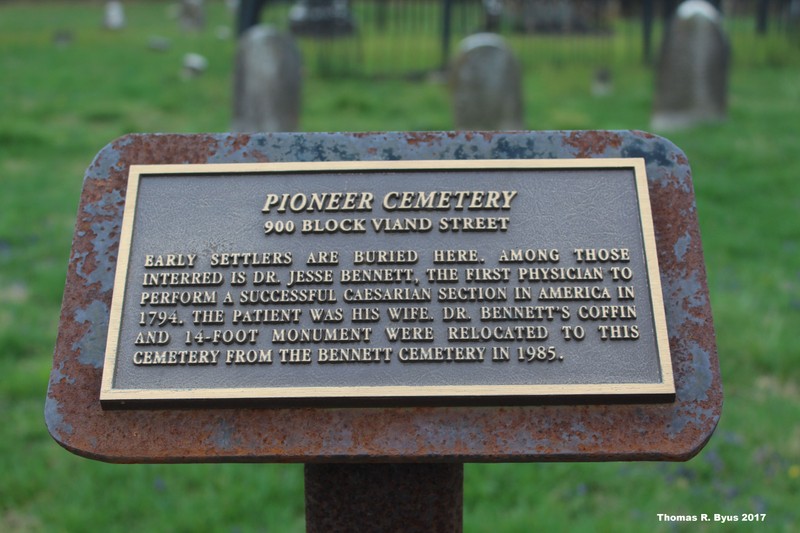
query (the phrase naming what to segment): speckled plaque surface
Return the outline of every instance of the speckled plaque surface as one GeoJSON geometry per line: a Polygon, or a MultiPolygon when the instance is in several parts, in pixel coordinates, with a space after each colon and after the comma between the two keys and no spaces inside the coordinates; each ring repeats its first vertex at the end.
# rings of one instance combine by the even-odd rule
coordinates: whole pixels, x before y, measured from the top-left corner
{"type": "Polygon", "coordinates": [[[600,397],[656,396],[669,401],[674,391],[644,160],[624,159],[407,161],[133,166],[129,176],[101,394],[103,404],[130,407],[200,401],[219,404],[234,400],[265,403],[301,399],[329,406],[341,400],[403,405],[405,399],[453,404],[456,398],[490,406],[511,398],[528,404],[540,396],[585,402],[600,397]]]}
{"type": "MultiPolygon", "coordinates": [[[[714,431],[721,407],[721,388],[689,167],[684,154],[667,140],[640,132],[524,132],[480,134],[456,133],[140,135],[124,137],[102,149],[86,173],[46,407],[47,426],[58,443],[81,455],[116,462],[255,461],[451,461],[685,459],[696,453],[714,431]],[[191,409],[157,405],[148,409],[104,410],[100,403],[107,337],[118,326],[113,301],[118,258],[125,257],[123,214],[134,165],[219,165],[283,163],[414,161],[589,160],[604,168],[614,160],[643,161],[660,279],[632,287],[650,272],[641,256],[646,246],[630,245],[642,233],[625,234],[634,224],[603,226],[606,220],[631,210],[595,211],[615,172],[568,171],[587,182],[536,202],[524,197],[559,186],[535,187],[536,179],[553,179],[541,171],[498,178],[494,170],[456,179],[437,169],[343,186],[336,176],[307,175],[304,185],[262,190],[261,185],[233,203],[253,201],[245,217],[232,210],[219,235],[200,243],[210,230],[190,231],[187,227],[206,219],[196,213],[233,207],[216,203],[230,194],[194,186],[173,188],[186,194],[169,200],[169,189],[152,189],[152,209],[175,213],[147,216],[173,237],[152,239],[145,230],[130,231],[136,276],[134,325],[128,334],[128,363],[135,371],[168,370],[216,358],[221,372],[240,365],[239,379],[252,379],[254,365],[269,370],[323,368],[339,375],[334,387],[364,384],[350,374],[372,366],[408,366],[413,380],[434,388],[449,380],[440,363],[400,363],[399,357],[432,357],[428,347],[469,346],[474,357],[482,346],[508,347],[508,361],[488,361],[501,369],[517,365],[514,372],[496,374],[492,386],[525,379],[523,369],[566,364],[567,344],[636,346],[657,341],[646,293],[657,286],[663,305],[675,394],[666,401],[528,404],[430,405],[379,404],[342,407],[267,405],[236,407],[202,404],[191,409]],[[599,232],[582,242],[523,235],[525,223],[558,227],[553,213],[538,221],[532,212],[546,210],[565,199],[553,212],[599,232]],[[293,288],[322,297],[325,289],[335,291],[336,305],[281,305],[282,313],[256,312],[262,294],[275,299],[293,288]],[[432,305],[381,301],[340,303],[375,283],[383,275],[384,287],[409,291],[370,291],[368,299],[391,293],[401,299],[430,286],[432,305]],[[555,301],[541,301],[541,276],[571,269],[596,280],[547,282],[555,301]],[[347,361],[375,355],[360,348],[391,348],[392,363],[347,361]],[[224,239],[244,227],[263,238],[264,246],[245,251],[252,238],[224,239]],[[490,326],[494,316],[506,322],[518,315],[529,320],[529,330],[490,326]],[[279,244],[292,232],[318,244],[297,249],[279,244]],[[567,339],[563,326],[581,328],[598,339],[567,339]],[[486,303],[458,291],[476,288],[499,299],[486,303]],[[436,225],[425,240],[408,235],[425,227],[425,219],[436,225]],[[439,289],[455,289],[455,302],[439,302],[439,289]],[[393,321],[389,308],[419,309],[393,321]],[[575,289],[596,286],[597,293],[574,299],[575,289]],[[446,199],[425,196],[435,190],[462,193],[446,199]],[[540,335],[540,339],[500,339],[495,335],[540,335]],[[273,263],[241,268],[230,261],[273,263]],[[538,276],[538,281],[522,284],[520,276],[538,276]],[[541,359],[535,348],[529,355],[526,346],[544,346],[541,359]],[[159,348],[173,342],[184,344],[178,350],[159,348]],[[135,253],[137,235],[148,236],[135,253]],[[333,342],[318,344],[318,333],[333,342]],[[395,252],[380,257],[367,251],[395,252]],[[436,371],[413,374],[431,365],[436,371]],[[596,192],[574,196],[577,189],[596,192]],[[369,344],[380,335],[381,346],[369,344]]],[[[174,388],[168,379],[163,389],[214,389],[216,379],[174,388]]],[[[188,167],[177,179],[216,179],[188,167]]],[[[537,371],[534,385],[563,385],[564,372],[551,383],[537,371]]],[[[638,379],[612,370],[610,380],[625,384],[638,379]]],[[[468,381],[482,363],[461,363],[468,381]]],[[[232,179],[264,179],[263,168],[252,175],[229,174],[232,179]]],[[[646,379],[659,382],[664,365],[646,379]]]]}

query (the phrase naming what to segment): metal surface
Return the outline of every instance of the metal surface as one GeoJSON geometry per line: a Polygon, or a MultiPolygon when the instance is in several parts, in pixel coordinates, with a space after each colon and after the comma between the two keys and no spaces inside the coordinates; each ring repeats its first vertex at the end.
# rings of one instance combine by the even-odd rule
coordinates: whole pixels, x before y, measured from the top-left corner
{"type": "Polygon", "coordinates": [[[320,406],[359,398],[372,407],[378,397],[387,405],[408,405],[409,401],[495,405],[501,402],[535,403],[537,397],[570,398],[582,404],[611,396],[639,402],[642,394],[670,401],[674,387],[643,159],[494,160],[134,166],[129,176],[101,394],[102,404],[135,408],[204,400],[218,404],[227,400],[319,400],[320,406]]]}
{"type": "Polygon", "coordinates": [[[580,132],[192,135],[137,135],[124,137],[103,148],[87,171],[80,204],[45,412],[49,432],[61,445],[80,455],[112,462],[202,462],[225,461],[316,462],[427,462],[605,460],[685,460],[696,454],[711,435],[721,414],[722,396],[714,334],[689,166],[685,155],[666,139],[639,132],[589,132],[580,132]],[[646,163],[665,309],[676,388],[676,402],[665,404],[550,405],[503,407],[309,408],[172,409],[105,411],[100,408],[99,393],[128,170],[131,164],[193,164],[274,161],[322,161],[424,159],[588,158],[643,157],[646,163]]]}
{"type": "Polygon", "coordinates": [[[306,528],[308,533],[363,532],[445,533],[462,531],[463,483],[463,464],[310,464],[305,467],[306,528]]]}

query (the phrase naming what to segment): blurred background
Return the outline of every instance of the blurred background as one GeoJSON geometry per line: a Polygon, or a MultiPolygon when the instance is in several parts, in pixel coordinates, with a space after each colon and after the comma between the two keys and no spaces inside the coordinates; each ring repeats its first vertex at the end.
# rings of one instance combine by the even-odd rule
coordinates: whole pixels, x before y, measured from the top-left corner
{"type": "MultiPolygon", "coordinates": [[[[0,531],[303,531],[303,465],[107,465],[72,456],[48,436],[42,416],[83,172],[106,143],[130,132],[229,132],[234,119],[237,36],[258,21],[292,36],[301,56],[298,131],[451,130],[455,125],[453,68],[459,62],[459,43],[471,33],[491,31],[500,35],[520,66],[521,121],[525,129],[652,129],[665,66],[660,51],[680,1],[566,0],[339,0],[255,3],[208,0],[204,2],[0,1],[0,531]],[[312,14],[321,5],[329,11],[327,23],[315,26],[312,14]]],[[[722,14],[716,25],[730,46],[724,58],[722,114],[667,131],[657,129],[685,151],[692,167],[725,395],[722,420],[706,448],[688,463],[526,464],[480,464],[465,466],[464,531],[528,531],[534,528],[577,531],[797,531],[800,510],[800,228],[800,4],[792,0],[730,0],[708,3],[722,14]],[[766,521],[758,524],[683,524],[658,521],[658,515],[766,513],[766,521]]]]}

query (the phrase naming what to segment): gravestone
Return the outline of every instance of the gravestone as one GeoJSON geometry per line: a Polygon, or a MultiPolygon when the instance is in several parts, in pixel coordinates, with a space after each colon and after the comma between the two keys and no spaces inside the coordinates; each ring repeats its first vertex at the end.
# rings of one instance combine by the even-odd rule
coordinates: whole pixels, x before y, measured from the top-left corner
{"type": "Polygon", "coordinates": [[[155,35],[148,37],[148,44],[147,42],[148,49],[158,52],[165,52],[169,50],[172,44],[170,39],[162,36],[155,35]]]}
{"type": "Polygon", "coordinates": [[[567,132],[153,134],[124,136],[103,148],[86,171],[77,219],[45,409],[47,428],[58,444],[79,455],[110,462],[305,462],[307,531],[353,530],[459,531],[464,462],[688,460],[709,440],[721,414],[721,383],[690,169],[686,155],[668,141],[644,132],[567,132]],[[561,385],[530,391],[525,380],[554,380],[561,385]],[[274,396],[257,398],[244,388],[268,384],[274,396]],[[620,382],[608,362],[632,377],[645,370],[634,383],[620,382]],[[371,327],[376,335],[356,341],[351,335],[371,327]],[[296,338],[287,332],[300,328],[316,333],[296,338]],[[333,296],[337,302],[318,306],[314,300],[333,296]],[[235,386],[218,389],[217,376],[235,386]]]}
{"type": "Polygon", "coordinates": [[[112,30],[118,30],[124,28],[126,24],[126,19],[124,9],[122,2],[115,0],[106,2],[104,12],[103,27],[112,30]]]}
{"type": "Polygon", "coordinates": [[[273,27],[258,25],[252,27],[243,34],[238,45],[234,77],[233,131],[297,131],[300,113],[302,85],[302,62],[300,52],[291,36],[280,32],[273,27]]]}
{"type": "Polygon", "coordinates": [[[59,29],[54,32],[53,37],[53,42],[57,47],[61,48],[66,47],[72,44],[74,37],[72,31],[64,29],[59,29]]]}
{"type": "Polygon", "coordinates": [[[613,76],[612,71],[608,68],[603,67],[595,70],[592,78],[591,91],[592,95],[596,97],[602,97],[610,95],[613,91],[613,76]]]}
{"type": "Polygon", "coordinates": [[[230,26],[220,25],[215,30],[215,37],[219,40],[224,41],[230,39],[232,35],[232,31],[230,26]]]}
{"type": "Polygon", "coordinates": [[[518,130],[523,128],[523,111],[522,76],[520,64],[503,39],[499,35],[488,33],[480,33],[468,37],[461,42],[457,55],[450,67],[449,77],[455,128],[461,130],[518,130]]]}
{"type": "Polygon", "coordinates": [[[730,54],[728,41],[722,27],[721,15],[717,9],[704,0],[688,0],[679,6],[663,41],[656,76],[656,89],[651,124],[654,129],[665,130],[690,127],[699,123],[721,121],[726,119],[730,54]]]}
{"type": "Polygon", "coordinates": [[[197,77],[203,74],[208,69],[208,60],[203,55],[195,53],[188,53],[184,55],[182,65],[182,74],[184,78],[189,79],[197,77]]]}
{"type": "Polygon", "coordinates": [[[185,30],[190,31],[200,31],[205,28],[206,20],[204,0],[181,0],[179,14],[179,19],[181,27],[185,30]]]}

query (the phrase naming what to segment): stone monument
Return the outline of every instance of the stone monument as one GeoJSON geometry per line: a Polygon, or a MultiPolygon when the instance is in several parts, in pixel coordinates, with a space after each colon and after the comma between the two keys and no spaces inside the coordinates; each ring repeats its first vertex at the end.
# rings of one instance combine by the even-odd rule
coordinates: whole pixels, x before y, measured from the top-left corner
{"type": "Polygon", "coordinates": [[[499,35],[488,33],[480,33],[468,37],[461,42],[457,55],[450,67],[449,77],[455,128],[461,130],[518,130],[523,128],[523,109],[522,76],[520,64],[503,39],[499,35]]]}
{"type": "Polygon", "coordinates": [[[239,40],[236,59],[234,86],[234,94],[233,131],[297,131],[299,122],[302,87],[302,64],[300,52],[292,37],[270,26],[256,25],[247,30],[239,40]]]}
{"type": "Polygon", "coordinates": [[[104,12],[103,27],[112,30],[118,30],[124,28],[126,24],[126,20],[123,3],[117,0],[113,0],[106,2],[104,12]]]}
{"type": "Polygon", "coordinates": [[[196,53],[188,53],[184,55],[182,63],[182,75],[184,79],[192,79],[201,76],[208,69],[208,60],[203,55],[196,53]]]}
{"type": "Polygon", "coordinates": [[[206,24],[206,17],[204,0],[181,0],[179,12],[179,19],[181,27],[185,30],[190,31],[200,31],[204,29],[206,24]]]}
{"type": "Polygon", "coordinates": [[[699,123],[721,121],[726,119],[730,52],[728,41],[722,27],[721,15],[717,9],[705,0],[687,0],[680,5],[663,40],[656,75],[656,89],[651,126],[658,131],[690,127],[699,123]]]}

